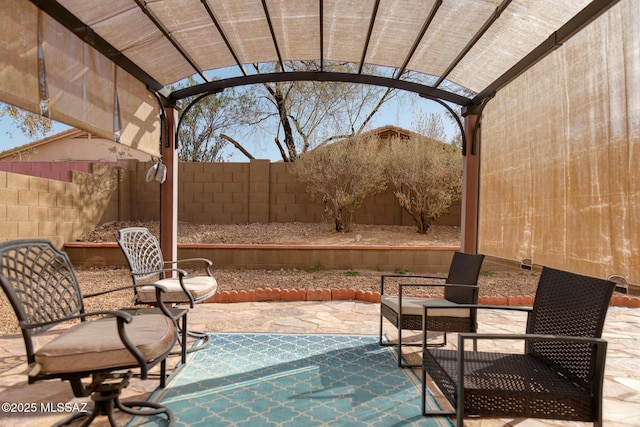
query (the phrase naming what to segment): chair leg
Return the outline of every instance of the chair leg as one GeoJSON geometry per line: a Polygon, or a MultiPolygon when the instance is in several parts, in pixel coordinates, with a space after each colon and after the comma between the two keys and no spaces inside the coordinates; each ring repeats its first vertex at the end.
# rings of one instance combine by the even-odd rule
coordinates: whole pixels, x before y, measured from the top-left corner
{"type": "MultiPolygon", "coordinates": [[[[439,343],[431,343],[427,344],[427,347],[442,347],[446,346],[447,342],[447,336],[446,332],[443,332],[443,341],[439,343]]],[[[426,337],[423,337],[423,339],[426,339],[426,337]]]]}
{"type": "Polygon", "coordinates": [[[422,343],[418,344],[402,344],[402,330],[400,327],[398,330],[397,357],[398,355],[398,366],[401,368],[416,368],[421,367],[421,364],[417,364],[403,363],[402,360],[403,360],[402,347],[413,346],[422,346],[422,343]]]}
{"type": "Polygon", "coordinates": [[[114,411],[116,408],[122,412],[130,415],[141,416],[159,415],[163,414],[166,416],[169,426],[174,426],[174,417],[171,411],[167,407],[153,402],[141,401],[137,401],[121,402],[119,398],[122,390],[129,384],[129,379],[133,376],[133,372],[129,371],[121,376],[118,376],[119,382],[112,382],[99,384],[92,392],[91,399],[95,403],[91,412],[79,413],[74,414],[53,425],[56,427],[68,425],[77,420],[84,419],[83,426],[88,426],[99,416],[106,416],[111,426],[117,426],[114,415],[114,411]],[[144,410],[136,410],[135,407],[144,408],[151,408],[144,410]]]}
{"type": "MultiPolygon", "coordinates": [[[[380,317],[379,340],[379,346],[397,346],[397,350],[398,366],[401,368],[411,368],[420,367],[420,364],[406,364],[402,362],[402,354],[401,350],[402,342],[402,334],[401,329],[398,329],[398,338],[397,343],[389,342],[383,342],[382,338],[383,330],[383,324],[384,318],[381,312],[380,317]]],[[[423,344],[405,344],[405,346],[420,346],[423,344]]],[[[395,327],[399,323],[399,319],[397,319],[395,327]]],[[[390,321],[392,324],[394,323],[390,321]]]]}
{"type": "MultiPolygon", "coordinates": [[[[207,347],[210,343],[210,336],[205,332],[188,331],[187,322],[187,317],[186,313],[182,317],[182,321],[178,325],[179,333],[180,337],[179,338],[181,349],[182,364],[186,364],[186,354],[201,350],[207,347]],[[187,347],[187,337],[195,338],[199,341],[198,345],[190,348],[187,347]]],[[[179,353],[171,353],[173,356],[179,353]]]]}
{"type": "Polygon", "coordinates": [[[421,404],[422,416],[445,416],[449,417],[457,414],[455,411],[447,410],[434,410],[426,411],[426,395],[428,390],[426,370],[422,368],[422,387],[421,404]]]}

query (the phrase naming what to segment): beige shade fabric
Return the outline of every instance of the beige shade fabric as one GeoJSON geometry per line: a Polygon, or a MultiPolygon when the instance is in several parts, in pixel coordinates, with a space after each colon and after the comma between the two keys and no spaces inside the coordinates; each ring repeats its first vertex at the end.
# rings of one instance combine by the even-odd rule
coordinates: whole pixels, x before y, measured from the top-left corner
{"type": "Polygon", "coordinates": [[[478,249],[488,255],[537,263],[599,276],[618,275],[640,284],[639,227],[636,211],[639,206],[638,152],[640,73],[640,0],[401,0],[169,0],[155,1],[115,0],[77,0],[39,1],[42,12],[28,0],[0,0],[2,32],[0,39],[0,100],[39,113],[43,92],[53,118],[113,140],[119,137],[122,143],[158,155],[160,135],[160,108],[154,92],[193,75],[200,84],[210,79],[219,69],[231,66],[238,76],[255,73],[252,64],[281,62],[283,69],[291,68],[287,61],[315,60],[325,64],[352,62],[366,76],[372,65],[384,67],[375,72],[389,77],[401,70],[414,71],[411,80],[465,96],[448,98],[463,105],[491,98],[482,117],[479,238],[478,249]]]}
{"type": "Polygon", "coordinates": [[[114,140],[113,117],[113,86],[114,64],[65,29],[50,17],[44,15],[42,27],[45,42],[43,46],[47,88],[49,97],[48,101],[52,119],[59,121],[109,139],[114,140]]]}
{"type": "Polygon", "coordinates": [[[364,54],[366,64],[400,68],[408,59],[408,69],[422,73],[439,76],[444,73],[501,5],[507,3],[490,29],[469,51],[469,55],[448,77],[452,82],[476,92],[480,91],[587,5],[590,0],[544,1],[515,0],[508,2],[497,0],[470,1],[398,0],[275,0],[172,0],[145,2],[145,10],[132,0],[58,0],[63,6],[163,85],[170,84],[204,70],[212,70],[235,65],[234,53],[242,66],[250,72],[250,64],[283,60],[323,60],[329,62],[360,62],[364,54]],[[425,34],[421,36],[428,17],[436,5],[437,11],[425,34]],[[175,45],[163,35],[161,27],[175,40],[175,45]],[[371,25],[371,37],[367,45],[367,36],[371,25]],[[411,56],[411,48],[415,44],[415,54],[411,56]]]}
{"type": "Polygon", "coordinates": [[[152,93],[147,90],[145,86],[130,75],[118,68],[116,72],[116,85],[119,108],[120,142],[124,145],[129,146],[154,156],[158,156],[160,151],[161,123],[159,119],[160,115],[160,109],[158,101],[152,93]]]}
{"type": "Polygon", "coordinates": [[[0,41],[0,100],[26,110],[39,113],[38,56],[38,40],[37,36],[38,20],[38,9],[27,1],[16,2],[8,0],[0,0],[0,26],[4,35],[0,41]]]}
{"type": "Polygon", "coordinates": [[[120,130],[115,117],[116,65],[47,15],[41,12],[27,0],[0,0],[0,23],[9,37],[3,37],[0,47],[0,100],[37,114],[41,114],[41,100],[48,106],[50,118],[111,140],[116,140],[116,130],[120,131],[120,142],[155,156],[159,155],[160,122],[159,105],[153,94],[148,91],[145,85],[125,72],[121,72],[118,78],[120,130]],[[38,60],[38,28],[41,35],[41,61],[38,60]],[[46,89],[42,100],[41,85],[46,89]]]}
{"type": "Polygon", "coordinates": [[[538,65],[498,93],[485,109],[482,124],[482,154],[480,212],[480,252],[508,259],[531,259],[534,263],[576,271],[601,277],[620,275],[632,283],[640,283],[640,218],[637,214],[640,204],[640,182],[637,171],[640,159],[640,41],[637,30],[640,19],[640,1],[620,3],[538,65]]]}

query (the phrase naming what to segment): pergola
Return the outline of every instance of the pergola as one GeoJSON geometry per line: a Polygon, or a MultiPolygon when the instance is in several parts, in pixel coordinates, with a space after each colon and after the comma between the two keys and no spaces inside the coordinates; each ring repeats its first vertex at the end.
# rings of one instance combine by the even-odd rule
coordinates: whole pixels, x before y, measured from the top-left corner
{"type": "Polygon", "coordinates": [[[0,100],[162,157],[169,171],[162,188],[162,242],[166,259],[175,259],[177,249],[177,159],[175,148],[178,100],[231,87],[267,82],[304,80],[341,81],[400,88],[463,110],[465,132],[462,249],[512,260],[543,264],[599,276],[619,275],[640,284],[640,221],[632,214],[640,204],[640,181],[635,168],[640,140],[640,0],[314,0],[0,0],[3,33],[0,45],[0,100]],[[319,71],[294,72],[291,61],[318,61],[319,71]],[[172,93],[167,86],[193,75],[199,84],[172,93]],[[234,66],[238,76],[212,81],[209,72],[234,66]],[[331,63],[354,63],[355,73],[332,73],[331,63]],[[275,64],[276,73],[258,74],[250,64],[275,64]]]}

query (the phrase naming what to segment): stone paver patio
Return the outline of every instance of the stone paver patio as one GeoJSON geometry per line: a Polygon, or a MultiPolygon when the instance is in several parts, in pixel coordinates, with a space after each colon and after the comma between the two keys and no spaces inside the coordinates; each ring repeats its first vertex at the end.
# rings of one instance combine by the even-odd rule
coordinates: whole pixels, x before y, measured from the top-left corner
{"type": "MultiPolygon", "coordinates": [[[[204,329],[214,332],[269,332],[316,333],[377,334],[379,322],[379,304],[354,301],[320,301],[316,302],[264,302],[198,305],[190,314],[190,329],[204,329]]],[[[640,310],[631,308],[610,307],[605,325],[603,337],[609,341],[606,370],[604,408],[605,426],[635,426],[640,418],[640,310]]],[[[33,403],[40,409],[42,403],[55,407],[57,403],[75,402],[68,383],[50,381],[28,385],[23,341],[21,335],[0,336],[0,402],[33,403]]],[[[480,330],[484,332],[524,332],[524,313],[482,310],[479,315],[480,330]]],[[[69,414],[51,411],[28,413],[0,413],[0,425],[25,427],[49,425],[69,414]]],[[[514,425],[523,426],[577,426],[590,424],[537,420],[474,420],[464,424],[475,427],[514,425]]],[[[126,391],[125,400],[130,397],[145,397],[157,387],[157,380],[133,381],[126,391]]],[[[107,419],[103,419],[93,425],[108,425],[107,419]]],[[[388,328],[387,333],[393,339],[393,328],[388,328]]],[[[456,343],[455,337],[449,336],[448,343],[456,343]]],[[[118,420],[122,423],[127,422],[125,417],[118,420]]]]}

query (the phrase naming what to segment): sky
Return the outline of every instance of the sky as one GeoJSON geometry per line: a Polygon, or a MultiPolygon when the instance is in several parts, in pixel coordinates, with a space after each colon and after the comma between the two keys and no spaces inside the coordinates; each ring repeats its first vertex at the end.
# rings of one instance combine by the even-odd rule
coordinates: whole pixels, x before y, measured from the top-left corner
{"type": "MultiPolygon", "coordinates": [[[[383,105],[382,109],[377,113],[372,122],[372,128],[388,125],[392,125],[411,130],[415,130],[416,117],[430,113],[447,111],[435,102],[420,98],[415,95],[417,100],[413,103],[406,103],[399,105],[396,101],[391,101],[383,105]]],[[[10,118],[2,116],[0,120],[0,152],[29,143],[31,139],[23,135],[14,125],[10,118]]],[[[247,144],[247,148],[256,158],[267,159],[274,161],[282,160],[275,145],[270,141],[264,142],[247,144]]],[[[228,147],[229,153],[227,161],[238,162],[243,162],[247,160],[245,156],[232,147],[228,147]]],[[[45,136],[50,136],[70,128],[65,124],[54,122],[53,130],[45,136]]],[[[446,121],[446,131],[449,137],[455,135],[458,127],[446,121]]]]}

